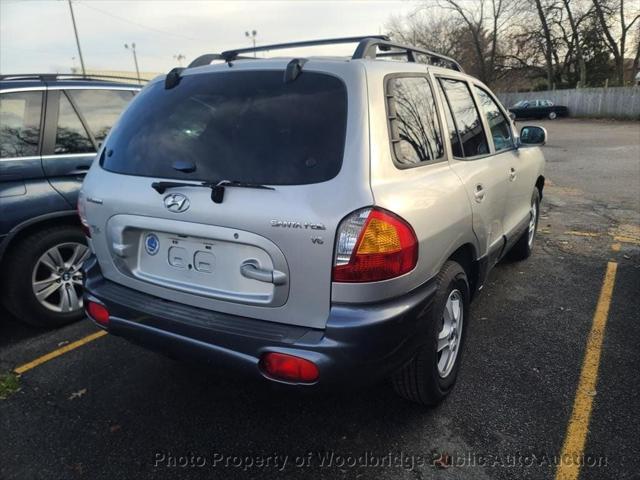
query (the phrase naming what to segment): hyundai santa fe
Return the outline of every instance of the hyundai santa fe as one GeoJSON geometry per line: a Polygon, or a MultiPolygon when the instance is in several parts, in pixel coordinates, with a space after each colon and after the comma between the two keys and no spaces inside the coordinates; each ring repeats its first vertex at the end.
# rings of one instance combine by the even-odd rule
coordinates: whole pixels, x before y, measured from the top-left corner
{"type": "Polygon", "coordinates": [[[540,127],[525,127],[519,136],[502,105],[485,85],[464,73],[455,59],[374,36],[273,45],[204,55],[184,69],[176,69],[150,83],[135,98],[107,138],[84,183],[77,206],[93,254],[84,264],[85,310],[98,326],[138,344],[178,357],[196,358],[222,368],[235,368],[259,379],[307,388],[365,383],[389,377],[400,396],[427,405],[437,404],[453,389],[469,322],[469,303],[495,264],[507,254],[525,260],[532,252],[544,182],[541,146],[547,135],[540,127]],[[358,43],[351,57],[299,57],[254,59],[244,53],[347,42],[358,43]]]}

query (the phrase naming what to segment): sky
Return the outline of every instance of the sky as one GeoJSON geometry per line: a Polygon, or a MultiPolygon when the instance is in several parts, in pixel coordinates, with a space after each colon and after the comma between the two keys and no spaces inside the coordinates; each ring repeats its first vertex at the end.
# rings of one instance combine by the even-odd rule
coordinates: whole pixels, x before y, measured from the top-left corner
{"type": "MultiPolygon", "coordinates": [[[[95,70],[135,71],[132,54],[123,44],[135,42],[141,72],[165,72],[178,65],[175,55],[185,55],[184,65],[201,54],[252,45],[251,40],[245,37],[245,30],[257,30],[257,44],[266,44],[311,39],[376,34],[383,33],[391,16],[404,16],[414,11],[419,3],[413,0],[341,0],[236,1],[144,0],[132,1],[72,0],[86,69],[95,70]]],[[[0,73],[69,72],[73,66],[80,67],[69,7],[67,0],[0,0],[0,73]]],[[[346,46],[302,51],[299,54],[350,54],[355,46],[346,46]]]]}

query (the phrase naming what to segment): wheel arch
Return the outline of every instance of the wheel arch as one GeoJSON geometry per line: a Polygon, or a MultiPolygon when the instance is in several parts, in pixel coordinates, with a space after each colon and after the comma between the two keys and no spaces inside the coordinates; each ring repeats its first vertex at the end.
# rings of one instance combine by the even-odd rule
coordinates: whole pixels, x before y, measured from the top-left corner
{"type": "Polygon", "coordinates": [[[69,210],[42,215],[32,218],[14,227],[7,235],[0,246],[0,264],[2,263],[7,252],[19,241],[35,232],[52,226],[69,225],[80,227],[80,223],[75,210],[69,210]]]}
{"type": "Polygon", "coordinates": [[[480,278],[480,267],[475,246],[470,243],[465,243],[459,247],[449,256],[447,260],[453,260],[460,264],[465,271],[469,284],[472,299],[479,286],[480,278]]]}

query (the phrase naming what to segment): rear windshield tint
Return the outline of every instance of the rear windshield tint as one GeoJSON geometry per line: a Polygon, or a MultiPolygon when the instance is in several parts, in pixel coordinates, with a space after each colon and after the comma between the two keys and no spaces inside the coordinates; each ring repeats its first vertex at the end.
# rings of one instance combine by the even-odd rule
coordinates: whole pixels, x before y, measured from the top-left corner
{"type": "Polygon", "coordinates": [[[345,140],[347,107],[346,89],[342,81],[329,75],[303,71],[295,81],[284,83],[284,71],[242,71],[206,74],[187,75],[172,89],[166,90],[162,81],[144,90],[136,97],[108,137],[101,163],[106,170],[126,174],[155,177],[210,181],[231,180],[263,184],[286,185],[318,183],[335,177],[341,168],[345,140]],[[172,167],[176,162],[193,164],[197,168],[192,172],[178,171],[172,167]]]}

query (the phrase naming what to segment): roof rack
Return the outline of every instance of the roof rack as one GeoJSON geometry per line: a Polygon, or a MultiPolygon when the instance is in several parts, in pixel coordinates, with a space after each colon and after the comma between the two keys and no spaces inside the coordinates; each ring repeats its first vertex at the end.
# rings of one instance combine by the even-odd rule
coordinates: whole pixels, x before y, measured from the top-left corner
{"type": "Polygon", "coordinates": [[[124,76],[120,76],[96,74],[84,74],[50,73],[30,73],[26,74],[8,74],[0,75],[0,80],[28,80],[30,79],[46,81],[65,79],[80,80],[84,79],[91,80],[95,80],[106,79],[106,81],[123,80],[132,80],[140,84],[143,82],[147,82],[148,80],[141,78],[124,76]]]}
{"type": "Polygon", "coordinates": [[[229,62],[239,59],[252,59],[255,57],[242,57],[241,54],[283,49],[298,48],[313,46],[332,45],[336,44],[355,43],[370,38],[384,39],[389,40],[387,36],[378,35],[376,36],[368,36],[346,37],[330,39],[325,39],[276,44],[267,45],[263,45],[225,51],[219,54],[206,54],[197,58],[189,64],[188,68],[200,66],[209,64],[212,60],[222,60],[229,62]]]}
{"type": "Polygon", "coordinates": [[[408,62],[417,62],[415,53],[428,57],[430,64],[434,64],[442,63],[449,64],[451,69],[463,72],[463,69],[457,61],[447,56],[425,49],[393,42],[387,38],[383,39],[377,38],[368,38],[360,41],[351,59],[374,59],[384,57],[406,56],[408,62]],[[385,51],[384,53],[378,53],[377,49],[385,51]]]}
{"type": "Polygon", "coordinates": [[[228,62],[240,59],[254,59],[254,57],[240,56],[243,54],[274,50],[351,43],[359,43],[351,59],[370,59],[406,56],[407,62],[417,62],[416,54],[426,56],[432,64],[448,64],[452,69],[463,72],[462,68],[458,62],[451,58],[429,50],[392,42],[387,35],[372,35],[367,36],[348,37],[305,41],[257,46],[225,51],[219,54],[205,54],[192,61],[187,68],[196,67],[210,64],[213,60],[221,60],[228,62]]]}

